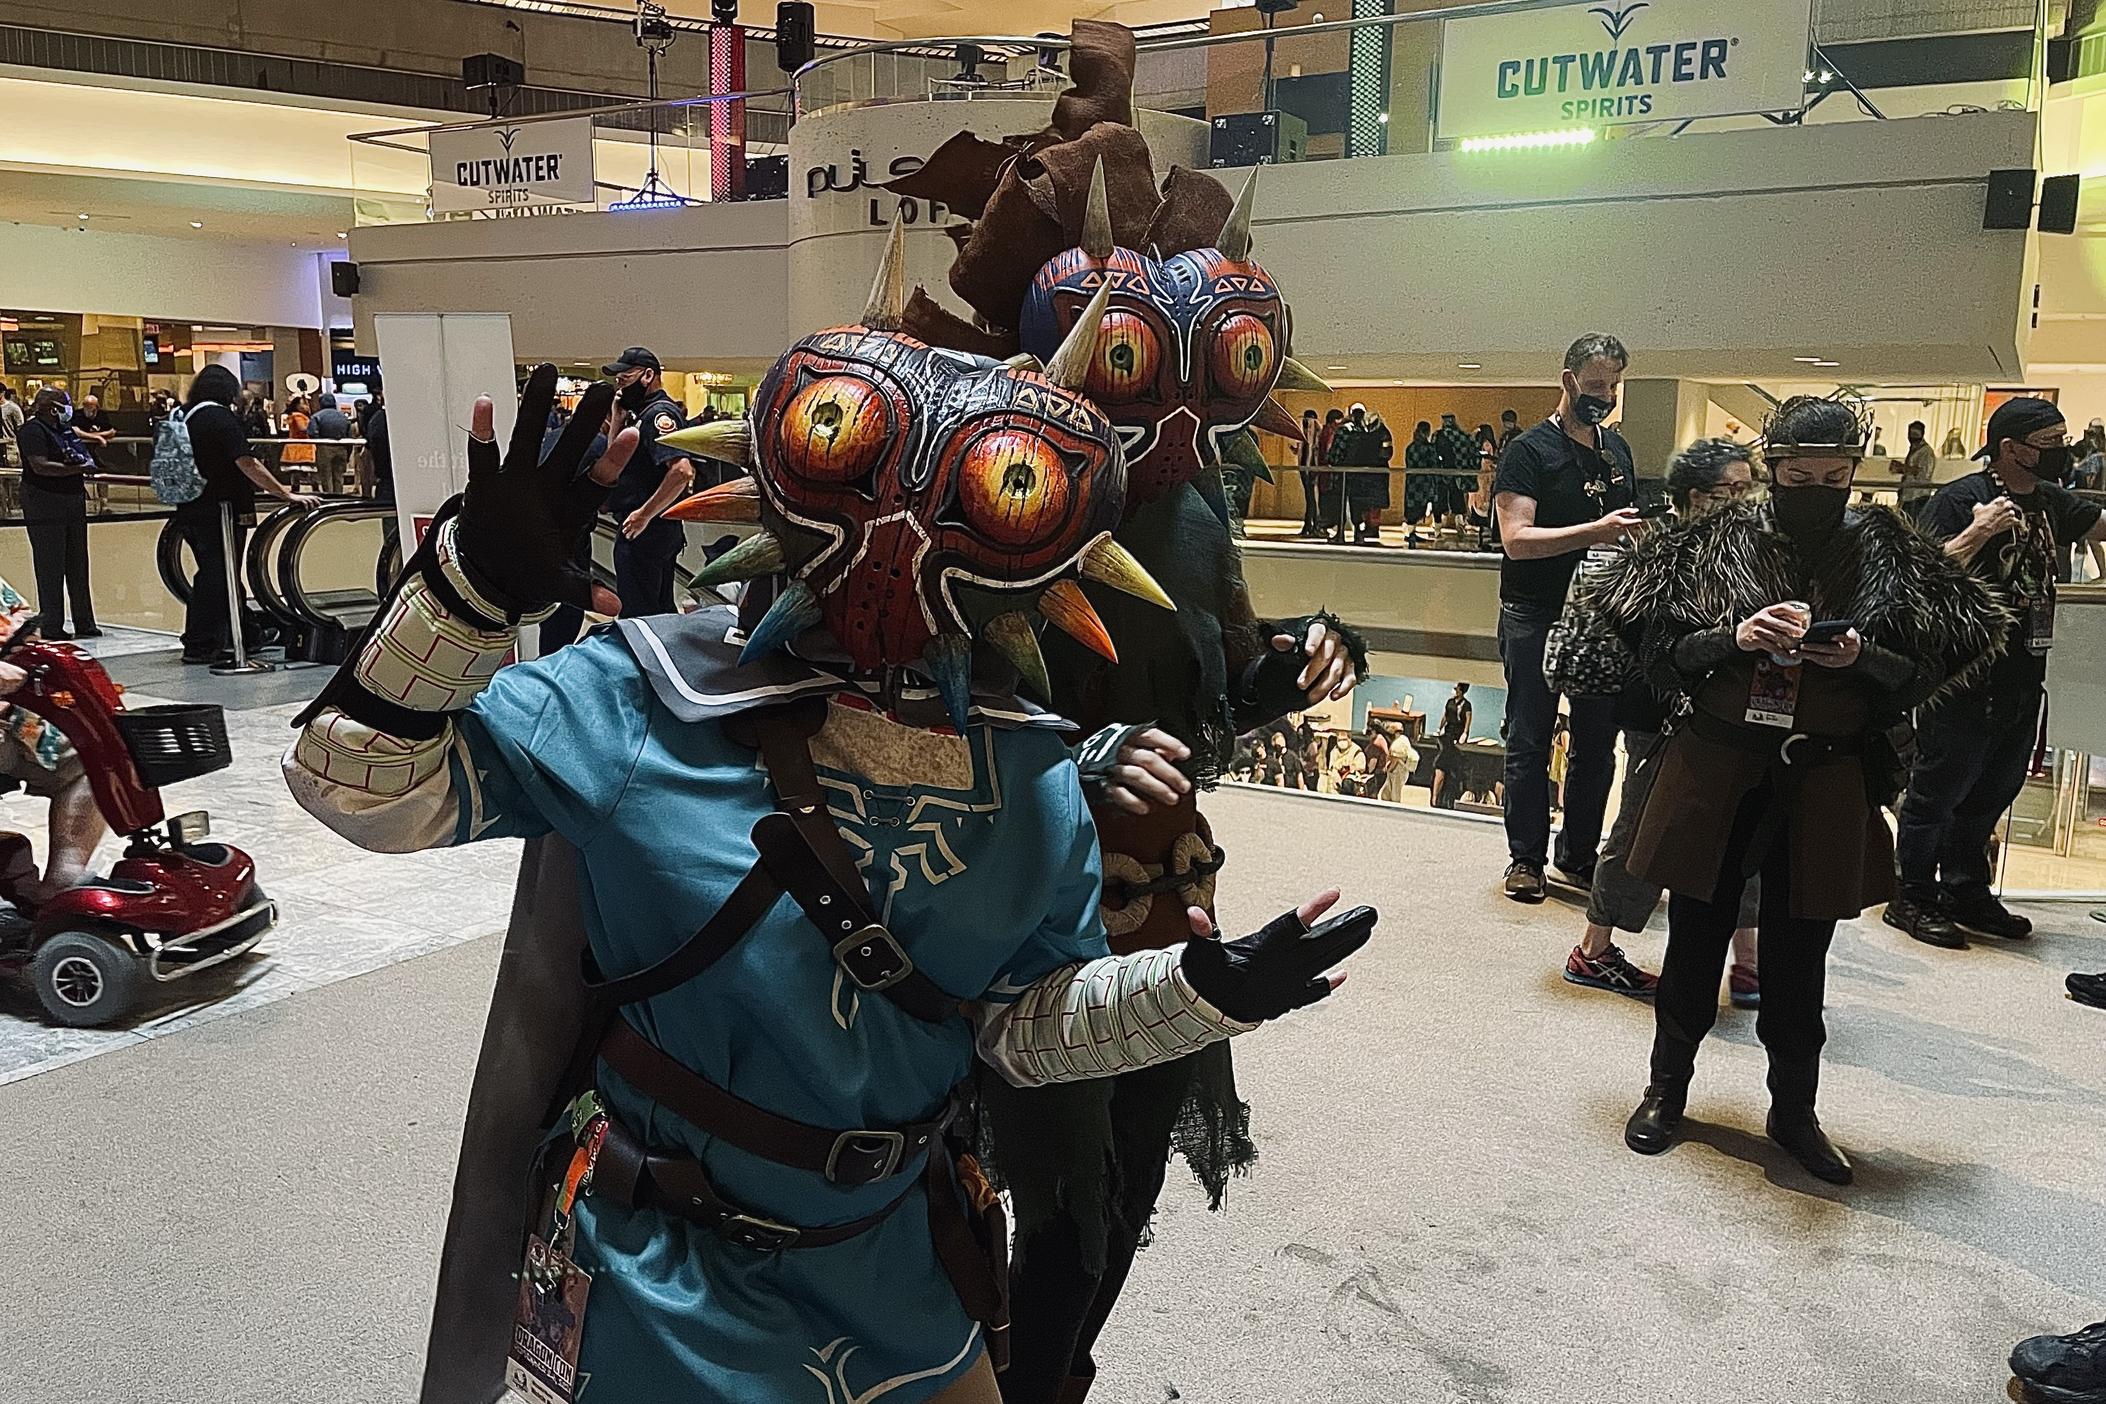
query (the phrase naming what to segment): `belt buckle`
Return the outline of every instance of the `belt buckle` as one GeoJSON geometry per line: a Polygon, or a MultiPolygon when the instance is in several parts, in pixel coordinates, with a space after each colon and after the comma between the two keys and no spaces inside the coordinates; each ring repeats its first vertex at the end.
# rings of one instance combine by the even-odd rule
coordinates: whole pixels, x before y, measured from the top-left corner
{"type": "Polygon", "coordinates": [[[914,963],[894,936],[882,924],[872,923],[857,930],[835,944],[833,950],[836,961],[862,990],[881,991],[899,983],[914,972],[914,963]]]}
{"type": "Polygon", "coordinates": [[[1798,743],[1812,740],[1810,734],[1793,732],[1782,739],[1779,744],[1778,753],[1781,763],[1788,767],[1796,764],[1792,756],[1792,747],[1798,743]]]}
{"type": "Polygon", "coordinates": [[[906,1135],[897,1131],[853,1130],[840,1133],[836,1138],[827,1158],[824,1175],[832,1183],[849,1186],[867,1185],[888,1178],[897,1172],[906,1152],[906,1135]]]}
{"type": "Polygon", "coordinates": [[[730,1242],[757,1252],[773,1253],[794,1247],[801,1236],[802,1230],[790,1225],[741,1213],[734,1213],[723,1219],[715,1228],[719,1236],[730,1242]]]}

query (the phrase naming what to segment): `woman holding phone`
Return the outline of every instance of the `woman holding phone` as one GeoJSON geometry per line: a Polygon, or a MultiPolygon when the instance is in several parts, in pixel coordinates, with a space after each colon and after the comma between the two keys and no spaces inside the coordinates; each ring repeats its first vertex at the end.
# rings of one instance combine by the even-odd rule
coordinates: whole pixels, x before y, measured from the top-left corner
{"type": "Polygon", "coordinates": [[[1630,643],[1654,686],[1685,700],[1659,752],[1657,777],[1632,840],[1629,871],[1669,890],[1669,938],[1657,989],[1650,1083],[1624,1134],[1633,1151],[1657,1155],[1678,1139],[1698,1047],[1715,1020],[1720,978],[1746,883],[1761,874],[1762,1001],[1756,1030],[1769,1055],[1769,1135],[1813,1175],[1839,1185],[1852,1179],[1849,1159],[1828,1140],[1816,1116],[1826,955],[1836,924],[1887,898],[1894,882],[1891,835],[1878,809],[1896,800],[1903,779],[1888,731],[1915,705],[1988,662],[2005,635],[2003,610],[1990,594],[1891,509],[1850,507],[1851,480],[1866,453],[1867,425],[1850,404],[1802,396],[1782,405],[1765,428],[1771,495],[1762,505],[1729,504],[1647,537],[1590,580],[1581,605],[1630,643]]]}

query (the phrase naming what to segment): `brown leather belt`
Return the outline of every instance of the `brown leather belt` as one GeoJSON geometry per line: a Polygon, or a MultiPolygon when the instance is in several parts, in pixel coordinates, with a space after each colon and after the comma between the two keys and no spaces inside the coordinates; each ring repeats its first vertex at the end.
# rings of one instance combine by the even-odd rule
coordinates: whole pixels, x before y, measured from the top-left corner
{"type": "Polygon", "coordinates": [[[1861,755],[1866,747],[1863,735],[1825,736],[1788,730],[1779,736],[1780,728],[1730,722],[1698,709],[1690,713],[1685,723],[1693,733],[1707,740],[1752,754],[1769,757],[1777,766],[1800,769],[1838,758],[1861,755]]]}
{"type": "Polygon", "coordinates": [[[607,1065],[644,1095],[701,1131],[773,1163],[822,1175],[832,1184],[862,1186],[897,1175],[913,1158],[933,1147],[958,1112],[958,1098],[949,1097],[935,1118],[893,1128],[822,1129],[769,1112],[694,1073],[637,1034],[623,1018],[614,1018],[598,1050],[607,1065]]]}
{"type": "Polygon", "coordinates": [[[889,1218],[913,1192],[914,1181],[880,1209],[850,1222],[813,1228],[791,1225],[743,1211],[718,1195],[701,1164],[691,1157],[650,1155],[619,1122],[611,1119],[595,1164],[589,1191],[592,1198],[611,1198],[631,1208],[652,1207],[702,1226],[729,1242],[762,1253],[837,1245],[863,1234],[889,1218]]]}

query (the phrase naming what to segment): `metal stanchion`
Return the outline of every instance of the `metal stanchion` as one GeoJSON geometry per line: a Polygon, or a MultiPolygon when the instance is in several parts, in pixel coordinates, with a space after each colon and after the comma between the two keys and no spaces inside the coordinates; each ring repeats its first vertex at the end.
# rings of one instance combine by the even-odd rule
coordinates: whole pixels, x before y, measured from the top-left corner
{"type": "Polygon", "coordinates": [[[245,637],[245,621],[239,563],[237,559],[236,534],[233,503],[221,502],[221,542],[225,561],[227,606],[234,659],[232,665],[214,665],[209,669],[213,675],[265,673],[275,671],[275,666],[266,660],[248,658],[245,637]]]}

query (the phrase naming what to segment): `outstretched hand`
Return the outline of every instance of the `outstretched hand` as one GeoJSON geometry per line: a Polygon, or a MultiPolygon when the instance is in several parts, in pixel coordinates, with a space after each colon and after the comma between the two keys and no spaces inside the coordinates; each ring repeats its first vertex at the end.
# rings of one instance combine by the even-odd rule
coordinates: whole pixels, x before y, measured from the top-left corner
{"type": "Polygon", "coordinates": [[[1228,942],[1214,938],[1215,926],[1202,908],[1188,908],[1194,938],[1183,947],[1182,972],[1200,996],[1231,1018],[1244,1022],[1266,1021],[1324,998],[1344,983],[1346,976],[1335,969],[1369,940],[1379,915],[1372,907],[1359,906],[1325,920],[1341,894],[1331,889],[1274,919],[1256,932],[1228,942]]]}
{"type": "Polygon", "coordinates": [[[510,607],[524,613],[562,602],[611,616],[621,607],[615,593],[595,584],[573,558],[577,538],[593,521],[606,494],[637,445],[638,433],[631,427],[614,436],[586,476],[577,472],[613,402],[614,387],[599,383],[587,391],[554,448],[543,458],[539,450],[554,399],[557,376],[553,364],[534,368],[522,390],[510,446],[500,461],[494,433],[494,404],[487,395],[475,401],[468,447],[469,479],[455,533],[463,563],[510,607]]]}

